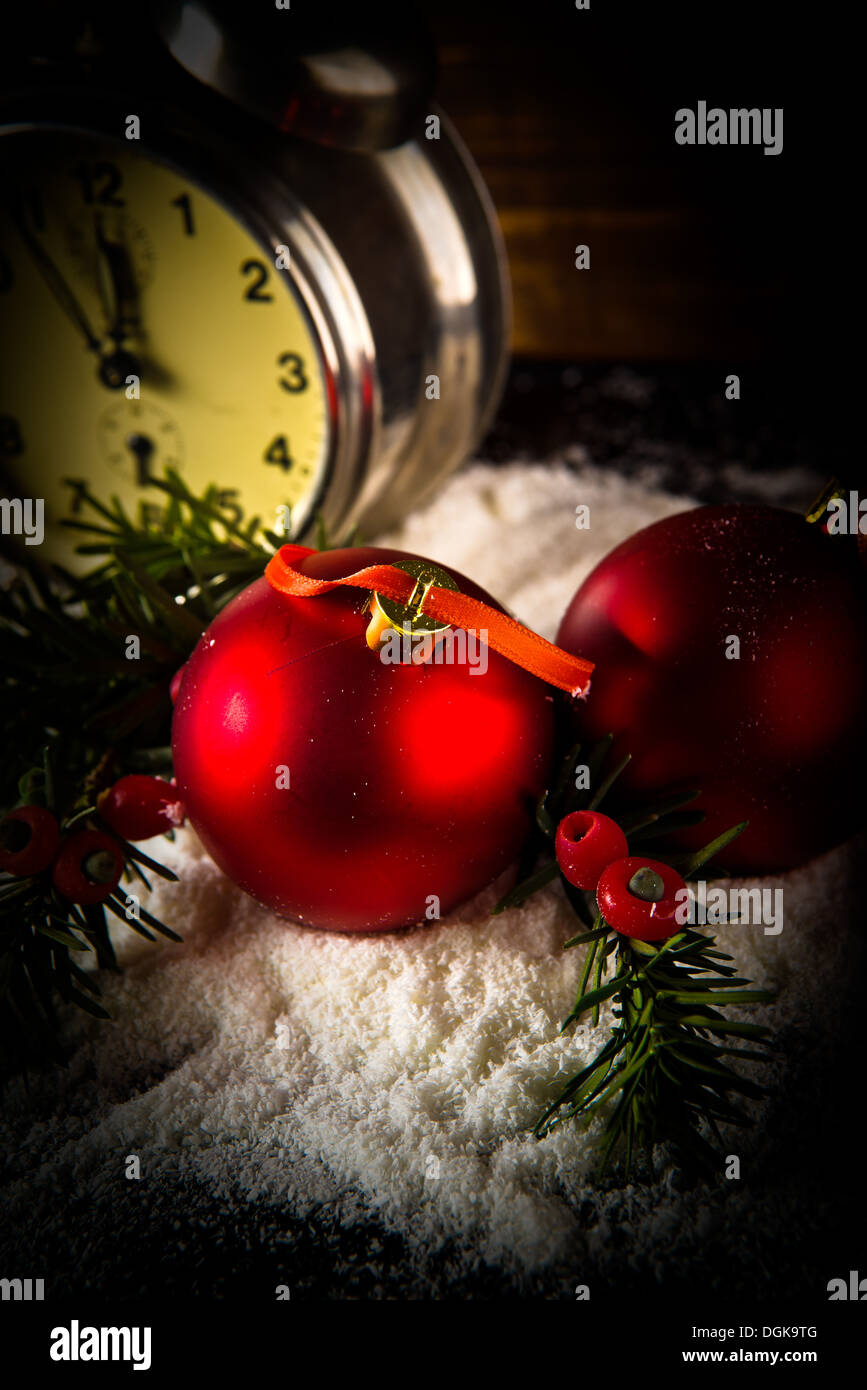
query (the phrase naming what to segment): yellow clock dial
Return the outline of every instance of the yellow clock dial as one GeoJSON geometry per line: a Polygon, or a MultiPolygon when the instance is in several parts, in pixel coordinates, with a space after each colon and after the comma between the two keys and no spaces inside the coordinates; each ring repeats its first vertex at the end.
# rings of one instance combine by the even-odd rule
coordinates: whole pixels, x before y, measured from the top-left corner
{"type": "Polygon", "coordinates": [[[125,142],[111,142],[76,133],[30,131],[0,136],[0,164],[8,195],[0,220],[0,312],[3,342],[0,381],[0,465],[24,495],[45,498],[46,550],[68,561],[72,542],[52,524],[70,509],[63,477],[83,477],[102,497],[118,493],[126,503],[147,500],[154,525],[159,525],[160,495],[146,480],[172,465],[195,492],[217,483],[225,499],[273,528],[291,507],[291,533],[297,533],[316,503],[324,481],[330,445],[326,367],[284,256],[262,243],[199,182],[125,142]]]}

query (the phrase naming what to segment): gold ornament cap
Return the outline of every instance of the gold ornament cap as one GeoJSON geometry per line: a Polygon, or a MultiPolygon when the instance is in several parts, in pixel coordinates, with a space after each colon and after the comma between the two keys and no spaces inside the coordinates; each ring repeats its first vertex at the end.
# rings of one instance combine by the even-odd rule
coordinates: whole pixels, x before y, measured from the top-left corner
{"type": "Polygon", "coordinates": [[[409,560],[393,562],[394,568],[402,570],[416,579],[416,584],[406,604],[373,592],[367,606],[371,614],[366,633],[367,645],[372,649],[377,649],[384,631],[391,629],[406,635],[431,635],[446,631],[450,625],[424,613],[424,604],[429,590],[433,585],[459,592],[459,587],[451,575],[432,562],[409,560]]]}

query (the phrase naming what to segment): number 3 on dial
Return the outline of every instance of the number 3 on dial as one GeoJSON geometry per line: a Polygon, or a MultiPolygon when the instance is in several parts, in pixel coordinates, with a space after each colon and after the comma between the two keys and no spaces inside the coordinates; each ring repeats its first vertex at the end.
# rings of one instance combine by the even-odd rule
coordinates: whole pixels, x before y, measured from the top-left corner
{"type": "Polygon", "coordinates": [[[308,384],[304,369],[304,363],[302,358],[299,354],[292,352],[285,352],[277,359],[278,365],[287,368],[286,374],[278,379],[281,387],[289,393],[298,393],[304,391],[308,384]]]}

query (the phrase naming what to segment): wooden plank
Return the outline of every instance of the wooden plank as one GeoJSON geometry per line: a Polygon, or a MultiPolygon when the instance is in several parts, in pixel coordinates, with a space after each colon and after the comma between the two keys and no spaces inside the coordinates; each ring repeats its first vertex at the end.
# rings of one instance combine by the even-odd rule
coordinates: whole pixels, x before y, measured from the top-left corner
{"type": "MultiPolygon", "coordinates": [[[[516,17],[507,8],[480,18],[472,8],[442,0],[430,13],[440,52],[439,97],[477,161],[497,208],[509,257],[514,297],[514,351],[520,354],[578,360],[749,361],[775,352],[787,342],[794,313],[795,266],[787,251],[787,229],[797,216],[802,196],[795,162],[763,158],[760,150],[683,150],[674,141],[674,113],[685,89],[675,54],[654,44],[653,26],[646,37],[607,13],[582,28],[564,8],[545,3],[516,17]],[[591,246],[591,270],[574,269],[574,246],[583,241],[591,246]]],[[[703,50],[705,62],[713,62],[713,50],[703,50]]]]}

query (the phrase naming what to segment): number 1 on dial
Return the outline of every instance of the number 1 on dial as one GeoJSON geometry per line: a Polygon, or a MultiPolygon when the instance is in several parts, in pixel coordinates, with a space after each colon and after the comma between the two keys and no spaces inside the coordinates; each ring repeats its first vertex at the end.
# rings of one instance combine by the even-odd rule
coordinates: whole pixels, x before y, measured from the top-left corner
{"type": "Polygon", "coordinates": [[[173,200],[171,205],[180,209],[182,213],[185,233],[187,237],[191,237],[195,235],[195,228],[192,213],[191,199],[188,194],[184,193],[173,200]]]}

